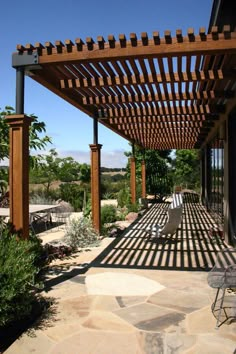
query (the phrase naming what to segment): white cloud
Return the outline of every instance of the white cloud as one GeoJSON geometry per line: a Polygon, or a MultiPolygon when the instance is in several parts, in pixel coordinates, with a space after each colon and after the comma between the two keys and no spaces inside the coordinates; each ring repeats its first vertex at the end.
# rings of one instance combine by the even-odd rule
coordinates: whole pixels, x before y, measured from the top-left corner
{"type": "MultiPolygon", "coordinates": [[[[101,150],[101,167],[118,168],[122,168],[126,167],[128,161],[126,156],[124,154],[125,150],[120,149],[122,150],[105,151],[101,150]]],[[[68,150],[55,150],[57,151],[59,156],[63,158],[68,156],[72,157],[77,161],[80,163],[85,163],[90,164],[90,151],[68,150]]],[[[30,153],[33,155],[41,154],[44,155],[49,153],[49,151],[36,151],[30,153]]],[[[3,159],[5,160],[0,161],[0,165],[9,165],[9,161],[7,159],[3,159]]]]}
{"type": "MultiPolygon", "coordinates": [[[[122,168],[126,167],[127,163],[127,158],[124,154],[125,150],[121,150],[105,151],[101,150],[101,166],[103,167],[118,168],[122,168]]],[[[90,151],[65,150],[59,150],[57,151],[60,157],[66,157],[70,156],[80,163],[86,163],[90,164],[90,151]]]]}

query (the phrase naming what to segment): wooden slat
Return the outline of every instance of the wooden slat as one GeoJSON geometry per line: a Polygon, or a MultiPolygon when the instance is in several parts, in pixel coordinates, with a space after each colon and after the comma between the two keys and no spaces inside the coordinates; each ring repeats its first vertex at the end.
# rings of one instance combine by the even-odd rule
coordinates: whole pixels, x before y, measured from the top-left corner
{"type": "MultiPolygon", "coordinates": [[[[155,84],[157,82],[160,84],[162,84],[174,82],[178,83],[192,81],[203,82],[202,90],[205,90],[204,87],[208,80],[226,80],[235,79],[236,73],[219,70],[195,71],[190,73],[182,72],[183,77],[181,81],[177,73],[174,73],[174,81],[172,81],[169,74],[167,73],[163,75],[156,75],[156,80],[153,80],[153,75],[149,74],[145,81],[144,76],[140,74],[139,76],[135,75],[127,75],[113,77],[105,76],[99,78],[98,80],[99,76],[89,64],[84,64],[88,71],[87,73],[83,70],[81,64],[78,69],[83,71],[84,75],[92,77],[92,80],[85,79],[81,81],[82,80],[74,80],[74,87],[77,88],[85,86],[112,86],[110,85],[123,86],[130,85],[135,86],[137,90],[139,90],[138,85],[145,83],[155,84]]],[[[168,91],[166,88],[165,90],[166,95],[168,95],[168,91]]],[[[180,93],[182,90],[179,90],[180,93]]]]}

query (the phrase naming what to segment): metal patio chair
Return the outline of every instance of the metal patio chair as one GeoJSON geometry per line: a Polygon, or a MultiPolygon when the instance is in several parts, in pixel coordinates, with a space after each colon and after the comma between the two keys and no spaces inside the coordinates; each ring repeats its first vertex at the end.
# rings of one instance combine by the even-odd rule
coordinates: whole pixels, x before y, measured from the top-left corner
{"type": "Polygon", "coordinates": [[[58,229],[63,228],[66,226],[70,216],[73,211],[73,209],[71,205],[69,203],[65,202],[61,202],[59,206],[55,209],[55,217],[58,229]]]}
{"type": "Polygon", "coordinates": [[[166,235],[170,234],[171,235],[175,234],[181,222],[182,218],[182,205],[179,206],[174,208],[169,208],[167,212],[167,219],[166,223],[162,225],[160,224],[156,224],[152,226],[147,228],[145,231],[151,235],[156,235],[154,236],[159,237],[162,235],[166,235]]]}
{"type": "Polygon", "coordinates": [[[46,230],[47,232],[50,221],[50,215],[47,213],[35,213],[30,215],[30,227],[35,234],[36,234],[39,229],[42,233],[42,225],[45,232],[46,230]]]}
{"type": "Polygon", "coordinates": [[[218,328],[229,319],[236,319],[236,252],[236,248],[227,248],[222,250],[217,253],[216,261],[214,266],[208,274],[207,280],[210,287],[217,289],[216,295],[213,303],[211,308],[213,314],[217,320],[216,324],[216,328],[218,328]],[[225,303],[227,298],[226,293],[230,289],[235,292],[232,296],[228,295],[228,303],[225,303]],[[222,294],[220,298],[220,290],[222,294]],[[225,316],[222,318],[222,314],[225,316]]]}

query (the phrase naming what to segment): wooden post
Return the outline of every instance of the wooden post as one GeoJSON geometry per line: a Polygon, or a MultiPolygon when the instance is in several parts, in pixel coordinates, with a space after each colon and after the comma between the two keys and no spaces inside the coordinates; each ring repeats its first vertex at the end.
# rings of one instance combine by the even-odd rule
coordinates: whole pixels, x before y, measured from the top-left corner
{"type": "Polygon", "coordinates": [[[17,115],[11,115],[6,117],[6,120],[10,127],[10,150],[9,173],[9,183],[10,205],[10,221],[13,226],[13,230],[19,233],[20,237],[25,238],[29,238],[29,127],[33,119],[22,114],[17,115]]]}
{"type": "Polygon", "coordinates": [[[146,196],[146,167],[145,160],[142,160],[141,165],[142,182],[142,198],[144,198],[145,200],[146,196]]]}
{"type": "Polygon", "coordinates": [[[100,233],[101,229],[101,216],[100,195],[100,151],[103,145],[99,144],[92,144],[90,145],[91,153],[91,190],[92,212],[92,218],[93,226],[98,233],[100,233]]]}
{"type": "Polygon", "coordinates": [[[135,204],[136,202],[136,164],[135,157],[130,157],[130,172],[131,170],[130,180],[131,196],[131,200],[132,204],[135,204]]]}

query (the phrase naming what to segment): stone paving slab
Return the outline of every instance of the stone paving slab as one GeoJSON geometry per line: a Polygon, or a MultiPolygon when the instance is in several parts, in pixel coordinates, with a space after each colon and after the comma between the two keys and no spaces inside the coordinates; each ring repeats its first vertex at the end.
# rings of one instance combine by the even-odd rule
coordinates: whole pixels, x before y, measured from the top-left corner
{"type": "Polygon", "coordinates": [[[87,289],[88,294],[102,295],[106,295],[123,296],[121,295],[132,296],[137,295],[141,296],[150,295],[163,289],[164,289],[164,286],[154,280],[150,280],[145,277],[130,273],[114,272],[106,272],[104,273],[88,275],[85,282],[87,289]]]}
{"type": "Polygon", "coordinates": [[[175,290],[173,294],[173,289],[165,289],[161,292],[153,295],[149,297],[148,302],[156,305],[163,306],[174,310],[179,311],[186,313],[190,313],[195,311],[198,309],[208,305],[209,303],[209,299],[207,295],[201,293],[184,290],[175,290]]]}

